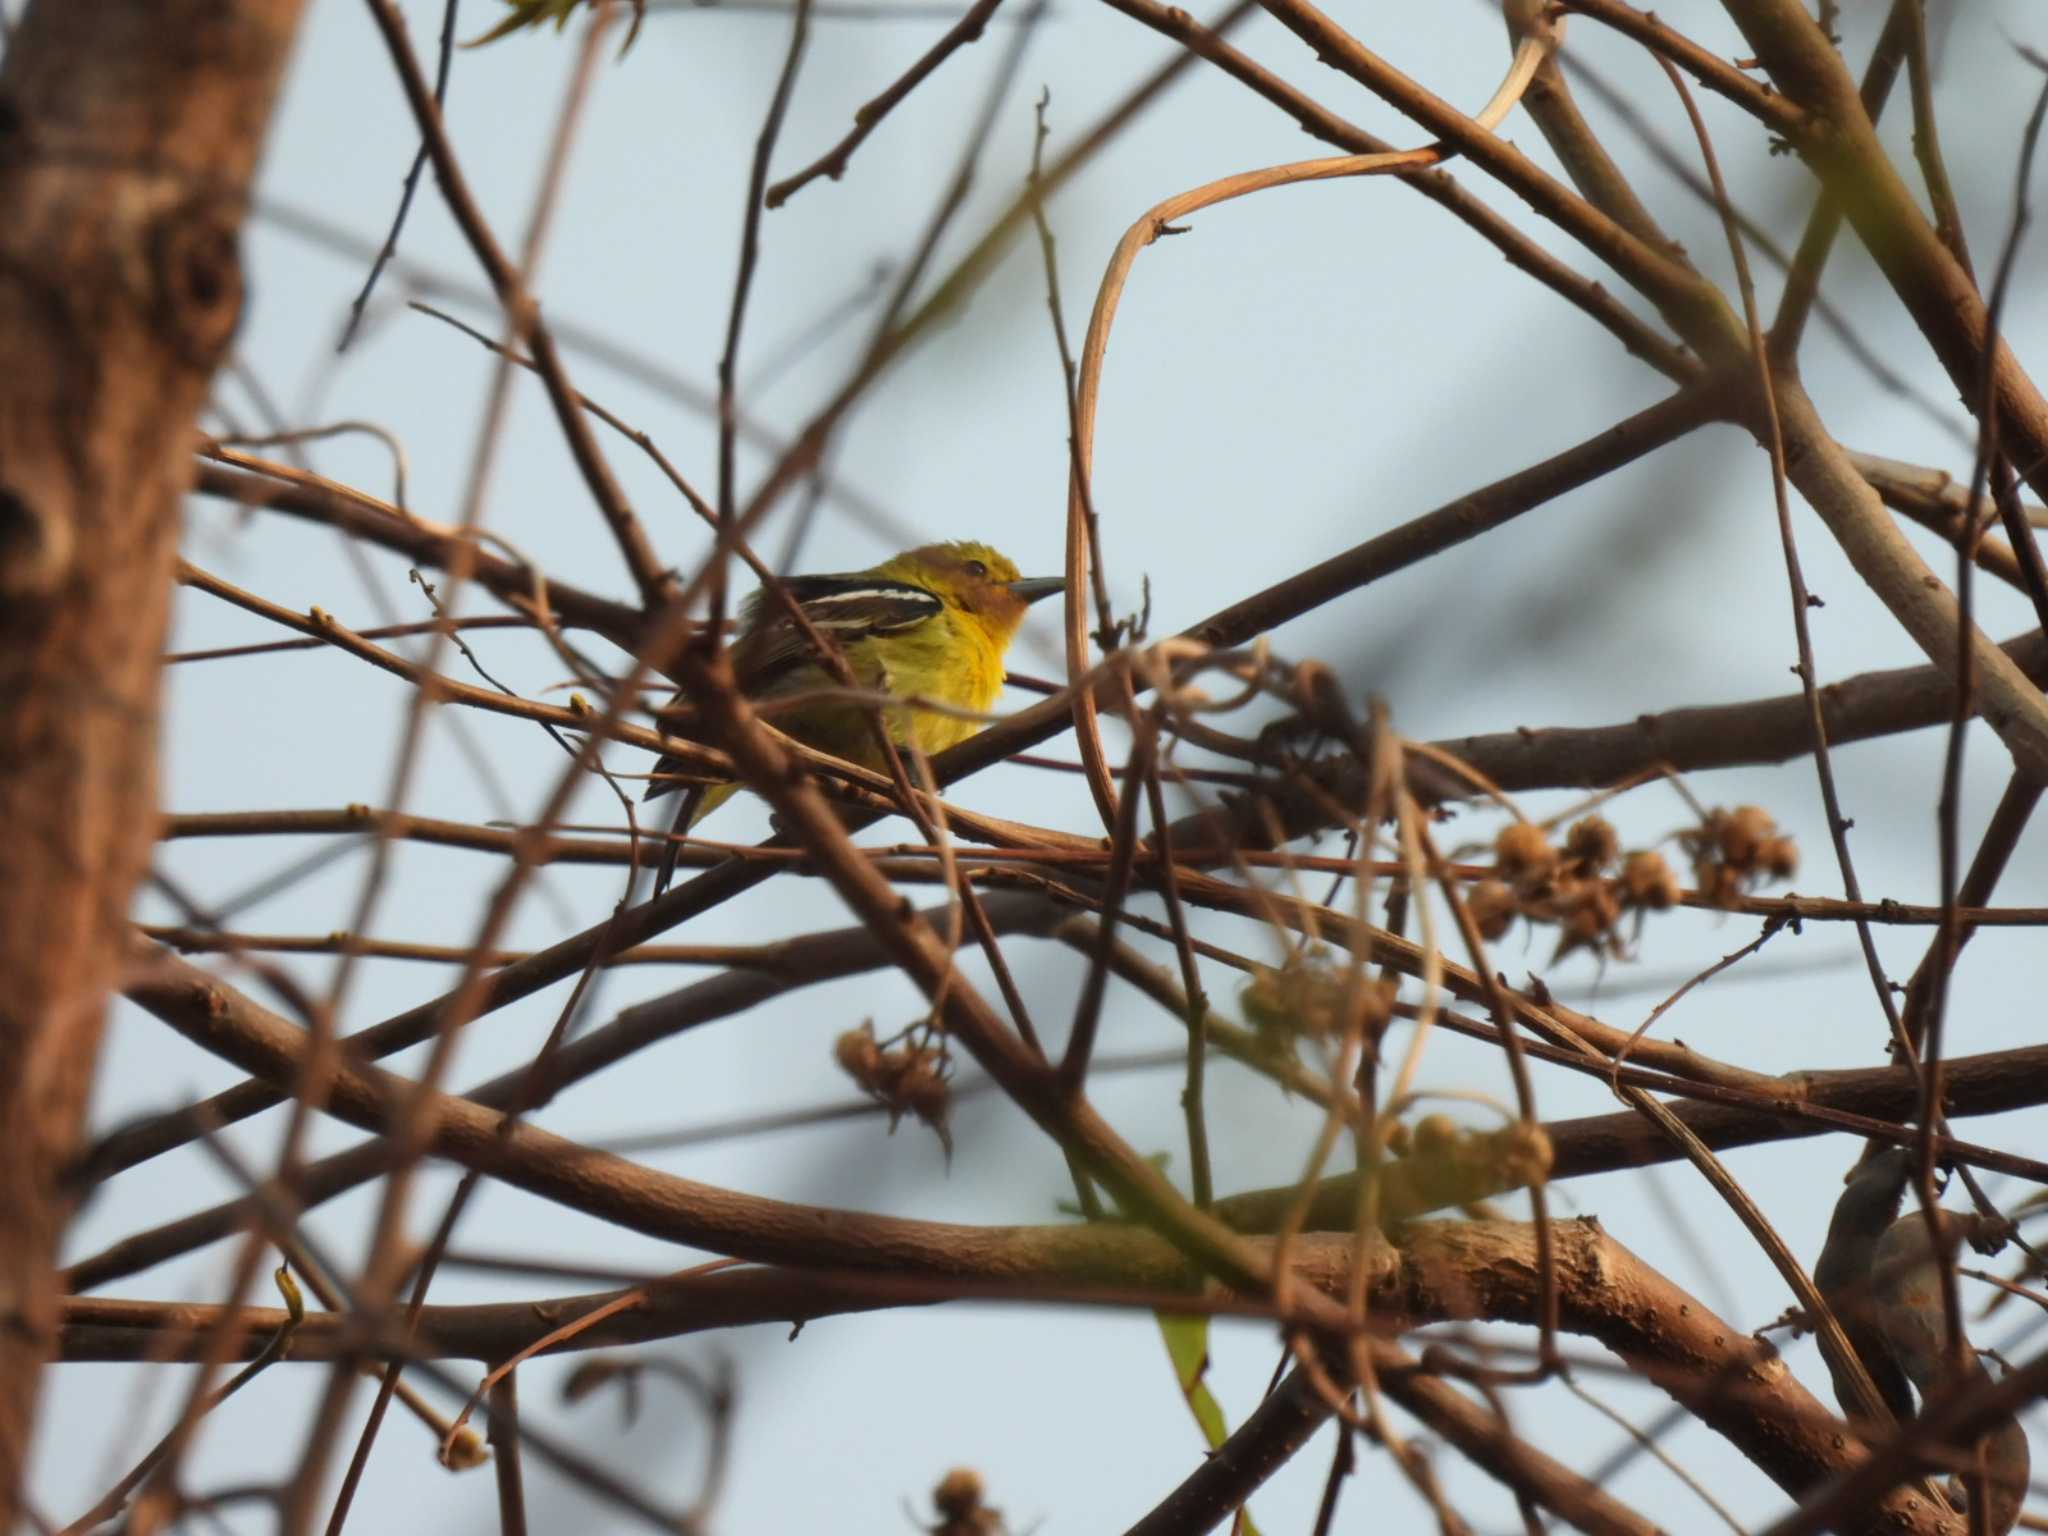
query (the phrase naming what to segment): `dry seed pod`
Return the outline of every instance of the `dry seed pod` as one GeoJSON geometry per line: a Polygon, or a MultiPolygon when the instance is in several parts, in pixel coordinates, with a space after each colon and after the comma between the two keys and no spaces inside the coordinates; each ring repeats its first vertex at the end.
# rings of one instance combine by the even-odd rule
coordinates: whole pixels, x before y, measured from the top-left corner
{"type": "Polygon", "coordinates": [[[858,1083],[865,1087],[873,1077],[879,1065],[881,1053],[873,1033],[872,1023],[868,1023],[859,1028],[842,1033],[835,1042],[834,1053],[839,1066],[858,1083]]]}
{"type": "Polygon", "coordinates": [[[943,1126],[949,1107],[949,1089],[947,1081],[936,1065],[926,1059],[913,1062],[900,1078],[896,1086],[897,1096],[904,1108],[926,1124],[936,1127],[943,1126]]]}
{"type": "Polygon", "coordinates": [[[1656,910],[1666,910],[1676,905],[1682,893],[1677,876],[1660,853],[1646,850],[1630,853],[1624,861],[1619,881],[1622,901],[1626,906],[1656,910]]]}
{"type": "Polygon", "coordinates": [[[954,1468],[948,1472],[933,1491],[934,1506],[941,1515],[952,1519],[973,1512],[981,1506],[984,1490],[983,1481],[978,1473],[968,1468],[954,1468]]]}
{"type": "Polygon", "coordinates": [[[1602,817],[1593,815],[1581,819],[1570,828],[1565,843],[1565,856],[1589,873],[1598,873],[1610,867],[1620,855],[1619,837],[1612,825],[1602,817]]]}
{"type": "Polygon", "coordinates": [[[1392,1018],[1399,987],[1399,979],[1389,976],[1370,977],[1360,976],[1357,983],[1360,991],[1359,1007],[1362,1017],[1364,1033],[1369,1040],[1377,1040],[1384,1032],[1392,1018]]]}
{"type": "Polygon", "coordinates": [[[1345,972],[1328,957],[1315,954],[1294,954],[1279,968],[1257,967],[1241,994],[1242,1007],[1255,1026],[1271,1040],[1279,1041],[1301,1036],[1324,1038],[1334,1034],[1343,1023],[1347,986],[1345,972]]]}
{"type": "Polygon", "coordinates": [[[1790,837],[1778,836],[1766,840],[1758,851],[1758,865],[1769,878],[1788,881],[1797,873],[1799,857],[1795,843],[1790,837]]]}
{"type": "Polygon", "coordinates": [[[1712,869],[1711,894],[1714,902],[1724,905],[1733,904],[1743,893],[1740,873],[1731,866],[1717,866],[1712,869]]]}
{"type": "Polygon", "coordinates": [[[1728,864],[1744,871],[1756,866],[1762,845],[1776,833],[1776,823],[1768,812],[1757,806],[1741,806],[1719,817],[1716,829],[1722,858],[1728,864]]]}
{"type": "Polygon", "coordinates": [[[1382,1166],[1381,1221],[1390,1226],[1432,1210],[1464,1205],[1546,1180],[1553,1160],[1551,1143],[1540,1126],[1518,1122],[1488,1132],[1463,1128],[1445,1114],[1424,1115],[1411,1126],[1406,1154],[1382,1166]]]}
{"type": "Polygon", "coordinates": [[[949,1101],[947,1059],[940,1046],[904,1045],[884,1050],[875,1039],[871,1023],[843,1033],[835,1042],[834,1055],[840,1066],[864,1092],[888,1109],[892,1132],[906,1112],[934,1130],[950,1155],[951,1145],[946,1124],[949,1101]]]}
{"type": "Polygon", "coordinates": [[[1546,1129],[1537,1122],[1517,1120],[1492,1132],[1487,1138],[1493,1166],[1510,1189],[1546,1182],[1554,1162],[1554,1148],[1546,1129]]]}
{"type": "Polygon", "coordinates": [[[1432,1113],[1414,1122],[1411,1131],[1411,1156],[1419,1158],[1442,1158],[1453,1152],[1466,1134],[1450,1116],[1440,1113],[1432,1113]]]}
{"type": "Polygon", "coordinates": [[[950,1470],[932,1492],[934,1506],[941,1518],[938,1524],[928,1528],[932,1536],[998,1536],[1004,1528],[1000,1513],[983,1502],[985,1495],[984,1484],[979,1474],[968,1467],[950,1470]]]}
{"type": "Polygon", "coordinates": [[[1576,883],[1557,902],[1560,939],[1555,959],[1581,948],[1602,949],[1620,915],[1620,904],[1614,890],[1607,882],[1595,879],[1576,883]]]}
{"type": "Polygon", "coordinates": [[[1731,811],[1717,809],[1709,813],[1703,824],[1680,835],[1693,860],[1696,883],[1703,896],[1716,905],[1731,905],[1747,888],[1764,879],[1789,879],[1798,869],[1798,853],[1794,840],[1780,833],[1769,813],[1757,806],[1740,806],[1731,811]]]}
{"type": "Polygon", "coordinates": [[[1542,828],[1532,823],[1516,822],[1502,829],[1495,841],[1496,869],[1501,878],[1521,888],[1542,884],[1556,871],[1559,857],[1542,828]]]}
{"type": "Polygon", "coordinates": [[[1499,939],[1508,931],[1519,911],[1518,901],[1512,888],[1500,879],[1486,878],[1475,883],[1466,895],[1467,908],[1482,937],[1490,942],[1499,939]]]}

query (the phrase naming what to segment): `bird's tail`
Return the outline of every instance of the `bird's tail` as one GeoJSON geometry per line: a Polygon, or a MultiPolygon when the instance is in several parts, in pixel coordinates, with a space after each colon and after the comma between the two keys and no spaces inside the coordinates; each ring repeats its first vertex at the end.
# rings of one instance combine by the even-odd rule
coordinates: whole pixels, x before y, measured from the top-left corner
{"type": "MultiPolygon", "coordinates": [[[[652,895],[659,897],[669,887],[678,863],[683,837],[696,823],[728,800],[738,789],[738,784],[699,784],[688,785],[682,793],[664,845],[652,895]]],[[[657,790],[667,790],[673,786],[663,786],[657,781],[657,790]]]]}

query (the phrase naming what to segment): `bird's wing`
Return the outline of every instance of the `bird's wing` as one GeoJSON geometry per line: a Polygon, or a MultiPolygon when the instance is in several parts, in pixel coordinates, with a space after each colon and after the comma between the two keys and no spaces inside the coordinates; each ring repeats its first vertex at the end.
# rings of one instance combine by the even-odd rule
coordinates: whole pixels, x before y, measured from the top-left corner
{"type": "MultiPolygon", "coordinates": [[[[1836,1317],[1892,1414],[1903,1423],[1914,1415],[1913,1400],[1906,1373],[1883,1331],[1874,1281],[1877,1247],[1897,1216],[1915,1160],[1910,1150],[1894,1147],[1873,1155],[1860,1165],[1837,1201],[1824,1247],[1812,1271],[1814,1282],[1836,1317]]],[[[1830,1361],[1828,1366],[1843,1413],[1853,1421],[1867,1416],[1848,1375],[1830,1361]]]]}
{"type": "MultiPolygon", "coordinates": [[[[818,632],[845,651],[864,639],[912,628],[942,614],[944,604],[935,594],[911,583],[855,574],[792,577],[783,582],[818,632]]],[[[751,698],[760,699],[825,685],[831,680],[781,603],[763,590],[748,598],[730,656],[741,690],[751,698]]],[[[681,761],[665,757],[656,764],[656,774],[643,795],[649,800],[681,788],[681,761]]],[[[889,678],[877,657],[850,656],[856,678],[865,687],[889,690],[889,678]]],[[[691,740],[697,739],[687,704],[662,710],[661,727],[668,734],[691,740]]]]}
{"type": "MultiPolygon", "coordinates": [[[[914,584],[869,576],[799,576],[784,583],[820,635],[845,649],[862,640],[909,629],[941,615],[944,603],[934,594],[914,584]]],[[[741,687],[752,698],[768,697],[797,680],[795,675],[818,666],[809,642],[778,600],[764,591],[750,598],[743,617],[741,638],[733,646],[732,661],[741,687]]]]}

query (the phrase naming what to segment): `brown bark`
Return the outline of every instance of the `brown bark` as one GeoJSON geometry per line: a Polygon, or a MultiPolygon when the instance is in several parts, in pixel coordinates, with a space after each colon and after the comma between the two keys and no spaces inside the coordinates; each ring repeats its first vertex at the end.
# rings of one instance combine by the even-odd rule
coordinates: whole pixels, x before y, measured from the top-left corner
{"type": "MultiPolygon", "coordinates": [[[[1009,1298],[1153,1307],[1174,1290],[1199,1287],[1199,1270],[1141,1227],[1067,1228],[1066,1247],[1034,1240],[1030,1252],[999,1254],[1001,1239],[938,1268],[909,1253],[888,1271],[763,1266],[650,1280],[633,1306],[613,1311],[623,1291],[474,1306],[426,1306],[412,1347],[441,1358],[500,1361],[583,1316],[598,1319],[546,1352],[612,1349],[766,1321],[795,1323],[888,1307],[1009,1298]]],[[[1606,1233],[1595,1218],[1557,1222],[1554,1233],[1561,1330],[1598,1341],[1644,1378],[1658,1385],[1792,1496],[1860,1469],[1869,1450],[1805,1388],[1772,1347],[1732,1326],[1606,1233]]],[[[1535,1327],[1543,1310],[1535,1227],[1506,1221],[1438,1221],[1411,1224],[1398,1248],[1375,1240],[1367,1249],[1369,1314],[1394,1333],[1444,1321],[1481,1320],[1535,1327]]],[[[81,1297],[66,1309],[65,1356],[73,1360],[198,1359],[224,1312],[212,1305],[81,1297]]],[[[1308,1233],[1289,1247],[1298,1278],[1335,1300],[1344,1296],[1356,1247],[1351,1236],[1308,1233]]],[[[1962,1523],[1934,1508],[1914,1489],[1892,1489],[1854,1530],[1956,1532],[1962,1523]]],[[[314,1312],[297,1328],[290,1358],[299,1363],[331,1359],[363,1341],[346,1315],[314,1312]]],[[[286,1320],[280,1309],[247,1308],[232,1357],[250,1359],[286,1320]]],[[[1537,1471],[1555,1487],[1559,1474],[1546,1463],[1537,1471]]],[[[1452,1413],[1455,1408],[1432,1388],[1430,1400],[1452,1413]]],[[[1231,1300],[1211,1288],[1206,1301],[1231,1300]]]]}
{"type": "Polygon", "coordinates": [[[247,187],[300,9],[300,0],[40,0],[16,26],[0,82],[0,496],[0,977],[0,1427],[0,1530],[14,1529],[40,1367],[54,1346],[57,1287],[51,1260],[68,1211],[55,1174],[79,1135],[107,998],[126,952],[123,913],[154,836],[155,710],[179,501],[190,480],[189,435],[213,370],[233,334],[243,301],[237,246],[247,187]]]}

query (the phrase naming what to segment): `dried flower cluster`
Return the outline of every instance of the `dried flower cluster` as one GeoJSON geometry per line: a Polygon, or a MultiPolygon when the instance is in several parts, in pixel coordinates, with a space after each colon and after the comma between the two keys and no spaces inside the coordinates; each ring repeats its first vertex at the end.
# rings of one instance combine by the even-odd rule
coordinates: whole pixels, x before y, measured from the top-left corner
{"type": "Polygon", "coordinates": [[[863,1091],[889,1111],[891,1131],[907,1113],[934,1130],[950,1155],[951,1143],[946,1124],[949,1106],[950,1059],[941,1044],[909,1041],[903,1037],[886,1045],[876,1039],[871,1021],[839,1035],[833,1051],[839,1065],[863,1091]]]}
{"type": "Polygon", "coordinates": [[[999,1511],[983,1503],[985,1492],[982,1476],[970,1468],[951,1469],[933,1490],[932,1499],[940,1519],[937,1524],[926,1527],[932,1536],[1000,1536],[1006,1529],[999,1511]]]}
{"type": "Polygon", "coordinates": [[[1380,1223],[1389,1230],[1412,1216],[1453,1207],[1468,1207],[1487,1198],[1547,1181],[1555,1154],[1543,1126],[1519,1120],[1487,1132],[1462,1126],[1448,1116],[1437,1112],[1393,1127],[1388,1137],[1388,1151],[1397,1155],[1380,1165],[1380,1223]]]}
{"type": "MultiPolygon", "coordinates": [[[[1635,913],[1637,933],[1644,913],[1675,907],[1685,894],[1667,859],[1653,848],[1623,852],[1615,827],[1597,814],[1573,823],[1559,847],[1541,825],[1519,821],[1503,829],[1494,843],[1495,873],[1471,886],[1468,905],[1481,934],[1490,941],[1505,935],[1517,917],[1558,928],[1559,940],[1553,961],[1582,948],[1610,958],[1626,958],[1629,945],[1619,930],[1623,916],[1635,913]]],[[[1691,861],[1699,893],[1713,903],[1726,903],[1767,879],[1788,879],[1797,869],[1796,845],[1759,806],[1709,810],[1700,824],[1678,835],[1691,861]]]]}
{"type": "Polygon", "coordinates": [[[1726,903],[1767,879],[1786,880],[1796,873],[1799,858],[1792,838],[1781,833],[1769,813],[1757,806],[1740,806],[1731,811],[1712,809],[1700,826],[1681,834],[1680,841],[1693,861],[1696,888],[1712,903],[1726,903]]]}
{"type": "Polygon", "coordinates": [[[1241,995],[1243,1011],[1266,1043],[1277,1051],[1288,1052],[1301,1037],[1320,1041],[1339,1039],[1354,1017],[1361,1024],[1366,1041],[1376,1040],[1390,1020],[1398,989],[1396,978],[1369,976],[1326,950],[1313,948],[1296,951],[1279,967],[1257,966],[1241,995]]]}

